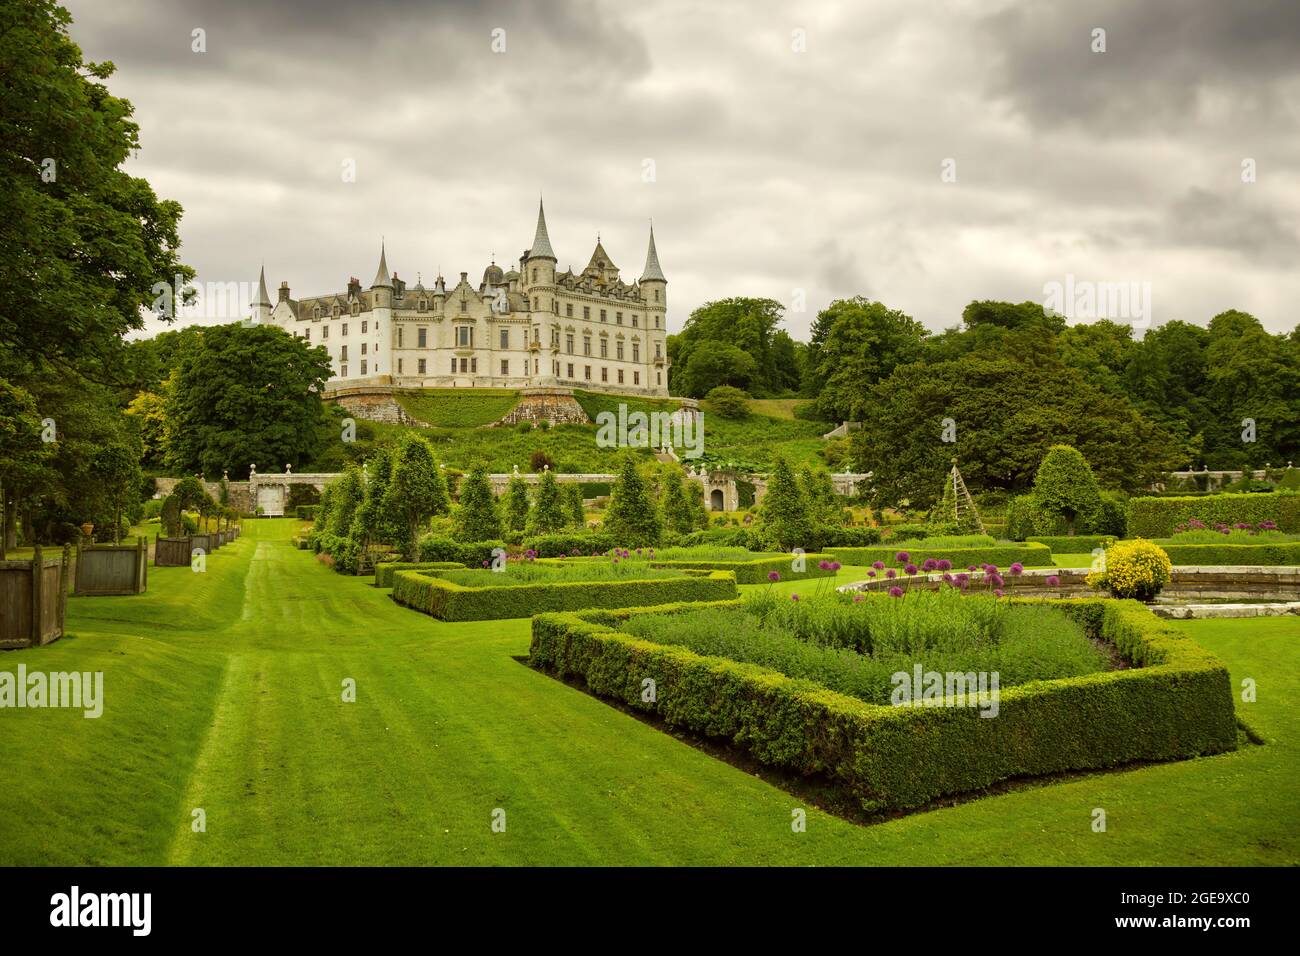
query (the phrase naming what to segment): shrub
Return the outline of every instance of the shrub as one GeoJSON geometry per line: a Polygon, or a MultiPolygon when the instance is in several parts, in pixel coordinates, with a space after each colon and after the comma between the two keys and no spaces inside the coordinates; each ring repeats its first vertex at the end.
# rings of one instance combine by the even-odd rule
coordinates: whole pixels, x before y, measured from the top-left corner
{"type": "Polygon", "coordinates": [[[1040,465],[1034,481],[1032,496],[1035,509],[1048,523],[1061,526],[1061,530],[1072,535],[1078,530],[1089,530],[1099,518],[1101,503],[1100,489],[1090,467],[1080,452],[1068,445],[1056,445],[1051,447],[1040,465]]]}
{"type": "Polygon", "coordinates": [[[635,459],[630,455],[624,455],[619,475],[611,491],[610,503],[603,520],[603,530],[626,547],[655,546],[662,542],[662,528],[658,511],[638,470],[635,459]]]}
{"type": "Polygon", "coordinates": [[[1105,570],[1088,574],[1087,581],[1091,587],[1108,590],[1116,598],[1129,598],[1147,602],[1152,601],[1171,578],[1171,564],[1169,556],[1160,546],[1144,539],[1117,542],[1105,551],[1105,570]]]}
{"type": "Polygon", "coordinates": [[[1288,467],[1276,485],[1276,491],[1300,491],[1300,468],[1288,467]]]}
{"type": "Polygon", "coordinates": [[[946,795],[983,790],[1004,779],[1119,766],[1136,761],[1179,759],[1233,750],[1237,736],[1231,686],[1225,666],[1179,631],[1134,603],[1092,600],[1058,602],[1054,605],[1083,625],[1090,637],[1111,643],[1135,667],[1008,688],[1000,693],[998,719],[981,719],[975,707],[889,707],[874,705],[762,668],[635,638],[612,629],[636,615],[686,610],[680,606],[541,614],[532,621],[531,665],[564,677],[580,677],[593,693],[655,715],[667,725],[741,747],[759,762],[801,775],[822,775],[869,813],[914,808],[946,795]],[[655,700],[642,700],[644,679],[656,682],[655,700]]]}
{"type": "Polygon", "coordinates": [[[491,540],[476,542],[461,542],[449,537],[430,534],[421,538],[418,544],[416,560],[421,563],[436,562],[451,562],[470,567],[478,567],[486,560],[491,562],[494,550],[505,550],[505,542],[498,540],[491,540]]]}
{"type": "Polygon", "coordinates": [[[1048,546],[1054,554],[1080,554],[1089,553],[1098,548],[1107,548],[1115,542],[1116,537],[1111,535],[1079,535],[1075,536],[1032,536],[1026,539],[1026,543],[1040,543],[1048,546]]]}
{"type": "Polygon", "coordinates": [[[544,450],[538,449],[530,453],[529,464],[530,470],[534,473],[539,473],[550,470],[554,470],[556,464],[544,450]]]}
{"type": "Polygon", "coordinates": [[[1035,510],[1033,501],[1027,494],[1012,499],[1007,503],[1005,535],[1008,539],[1016,541],[1023,541],[1036,534],[1038,530],[1035,526],[1035,510]]]}
{"type": "Polygon", "coordinates": [[[380,562],[375,565],[375,586],[379,588],[389,588],[393,587],[394,576],[397,571],[412,570],[452,570],[466,567],[458,562],[380,562]]]}
{"type": "Polygon", "coordinates": [[[526,528],[528,534],[533,535],[548,534],[561,531],[567,524],[560,496],[558,484],[552,471],[545,470],[538,482],[536,495],[526,528]]]}
{"type": "Polygon", "coordinates": [[[525,537],[522,542],[523,549],[534,551],[534,556],[540,558],[555,558],[566,556],[601,554],[620,544],[603,531],[585,531],[581,532],[563,532],[552,534],[525,537]]]}
{"type": "Polygon", "coordinates": [[[297,520],[314,521],[320,505],[298,505],[295,509],[297,520]]]}
{"type": "Polygon", "coordinates": [[[456,536],[462,541],[483,541],[499,539],[502,533],[501,522],[485,467],[479,466],[473,469],[463,481],[460,493],[459,503],[454,515],[456,536]]]}
{"type": "Polygon", "coordinates": [[[1112,536],[1116,538],[1123,538],[1127,536],[1127,499],[1123,494],[1112,492],[1102,492],[1100,508],[1098,517],[1090,530],[1099,534],[1112,536]]]}
{"type": "Polygon", "coordinates": [[[1300,565],[1300,543],[1254,544],[1165,544],[1161,545],[1171,563],[1177,566],[1283,566],[1300,565]]]}
{"type": "Polygon", "coordinates": [[[749,396],[747,392],[733,386],[721,385],[712,389],[706,394],[705,399],[709,404],[710,411],[724,418],[733,419],[743,419],[749,415],[750,409],[748,402],[749,396]]]}
{"type": "Polygon", "coordinates": [[[760,507],[759,536],[766,549],[784,551],[797,547],[814,548],[814,522],[806,501],[792,470],[783,457],[778,456],[769,475],[767,492],[760,507]]]}
{"type": "Polygon", "coordinates": [[[560,486],[562,512],[569,523],[578,528],[586,528],[585,506],[581,487],[576,483],[566,483],[560,486]]]}
{"type": "Polygon", "coordinates": [[[687,485],[699,484],[686,479],[680,467],[671,467],[664,478],[662,497],[662,509],[665,526],[669,530],[683,536],[693,533],[698,525],[700,514],[688,495],[687,485]]]}
{"type": "Polygon", "coordinates": [[[703,545],[714,545],[744,548],[751,551],[761,551],[761,546],[755,534],[750,529],[718,528],[708,528],[692,532],[682,537],[678,544],[683,547],[691,547],[703,545]]]}
{"type": "Polygon", "coordinates": [[[527,484],[524,480],[516,475],[510,479],[506,496],[506,526],[511,531],[523,531],[527,524],[530,506],[527,484]]]}
{"type": "Polygon", "coordinates": [[[1208,525],[1245,523],[1256,524],[1262,521],[1272,521],[1283,532],[1300,532],[1300,493],[1278,492],[1270,494],[1247,494],[1168,497],[1138,497],[1130,499],[1128,506],[1128,534],[1151,538],[1162,538],[1174,533],[1177,525],[1197,520],[1208,525]]]}
{"type": "Polygon", "coordinates": [[[819,539],[819,547],[823,548],[836,547],[868,547],[880,543],[882,539],[880,529],[872,527],[854,527],[839,525],[821,528],[817,535],[819,539]]]}
{"type": "Polygon", "coordinates": [[[922,540],[933,537],[949,537],[963,534],[960,527],[955,523],[948,523],[910,524],[895,525],[889,528],[890,534],[886,540],[893,542],[908,540],[922,540]]]}
{"type": "Polygon", "coordinates": [[[586,582],[538,583],[500,586],[466,587],[413,571],[398,571],[394,577],[393,600],[447,621],[490,620],[527,617],[546,611],[658,604],[683,601],[713,601],[734,598],[737,594],[735,576],[725,571],[668,578],[586,582]]]}
{"type": "Polygon", "coordinates": [[[418,435],[408,432],[403,435],[395,453],[391,477],[385,497],[384,510],[392,519],[399,530],[399,546],[407,559],[414,558],[420,527],[435,515],[447,514],[450,509],[450,500],[445,479],[437,465],[428,442],[418,435]]]}
{"type": "Polygon", "coordinates": [[[969,566],[990,563],[1005,568],[1016,562],[1026,565],[1051,566],[1051,551],[1046,545],[1036,543],[1020,545],[999,545],[970,548],[927,548],[923,541],[910,548],[901,548],[895,545],[867,548],[826,548],[826,552],[842,564],[854,566],[868,566],[878,561],[889,567],[904,567],[910,561],[895,561],[896,554],[905,550],[909,555],[911,564],[925,559],[949,560],[955,568],[963,570],[969,566]]]}

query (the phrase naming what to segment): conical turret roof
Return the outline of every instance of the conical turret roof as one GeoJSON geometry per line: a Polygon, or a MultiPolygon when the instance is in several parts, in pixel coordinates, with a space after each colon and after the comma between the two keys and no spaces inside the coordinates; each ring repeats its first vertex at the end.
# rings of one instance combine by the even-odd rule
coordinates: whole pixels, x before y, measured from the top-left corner
{"type": "Polygon", "coordinates": [[[380,287],[387,287],[391,288],[393,284],[386,263],[386,253],[384,244],[381,240],[381,256],[376,276],[371,288],[380,287]]]}
{"type": "Polygon", "coordinates": [[[666,278],[663,274],[657,255],[654,238],[653,227],[651,225],[646,262],[640,281],[658,281],[667,282],[666,278]]]}
{"type": "Polygon", "coordinates": [[[544,216],[544,207],[542,202],[539,198],[539,212],[534,240],[528,254],[528,258],[546,257],[556,261],[555,254],[551,246],[544,216]]]}

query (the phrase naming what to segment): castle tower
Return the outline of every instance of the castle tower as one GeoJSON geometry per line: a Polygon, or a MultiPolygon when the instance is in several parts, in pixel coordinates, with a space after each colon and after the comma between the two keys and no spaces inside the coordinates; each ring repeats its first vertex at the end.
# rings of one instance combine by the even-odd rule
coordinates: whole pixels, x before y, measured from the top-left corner
{"type": "Polygon", "coordinates": [[[259,277],[258,290],[255,299],[250,305],[253,311],[251,319],[253,324],[265,324],[271,322],[272,303],[269,298],[265,280],[265,271],[263,265],[259,277]]]}
{"type": "Polygon", "coordinates": [[[539,198],[539,212],[533,244],[523,257],[522,284],[534,326],[540,329],[539,339],[543,348],[532,355],[538,362],[537,371],[528,370],[534,381],[540,384],[554,384],[556,380],[553,369],[554,354],[550,346],[557,319],[555,312],[556,291],[555,278],[557,260],[548,236],[542,202],[539,198]]]}
{"type": "Polygon", "coordinates": [[[393,324],[393,306],[394,284],[386,263],[386,245],[381,240],[381,255],[376,275],[371,287],[371,320],[375,325],[364,334],[371,346],[370,362],[366,377],[394,374],[392,353],[394,337],[393,324]]]}
{"type": "Polygon", "coordinates": [[[663,273],[658,259],[653,230],[651,226],[645,266],[639,284],[642,296],[645,302],[648,315],[647,327],[652,329],[656,328],[654,320],[657,316],[659,321],[657,327],[662,332],[666,330],[666,278],[663,273]]]}

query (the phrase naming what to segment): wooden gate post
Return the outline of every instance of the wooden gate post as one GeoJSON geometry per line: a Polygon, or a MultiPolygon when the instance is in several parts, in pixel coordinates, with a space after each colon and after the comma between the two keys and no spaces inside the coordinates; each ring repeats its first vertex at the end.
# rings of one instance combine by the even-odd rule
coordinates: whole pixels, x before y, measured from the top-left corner
{"type": "Polygon", "coordinates": [[[64,636],[69,582],[71,547],[68,543],[64,545],[62,557],[62,565],[60,573],[60,599],[58,608],[59,628],[59,637],[64,636]]]}
{"type": "Polygon", "coordinates": [[[32,566],[32,645],[37,647],[41,646],[42,628],[42,595],[43,559],[42,549],[39,545],[35,545],[32,566]]]}

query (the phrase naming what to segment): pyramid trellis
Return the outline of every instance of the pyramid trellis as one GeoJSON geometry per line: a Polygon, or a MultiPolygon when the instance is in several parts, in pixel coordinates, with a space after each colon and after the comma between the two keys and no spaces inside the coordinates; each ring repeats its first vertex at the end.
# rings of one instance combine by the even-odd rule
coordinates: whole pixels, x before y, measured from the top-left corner
{"type": "Polygon", "coordinates": [[[952,469],[946,479],[943,505],[944,519],[950,518],[960,529],[973,531],[983,534],[985,530],[977,508],[966,486],[954,458],[952,469]]]}

